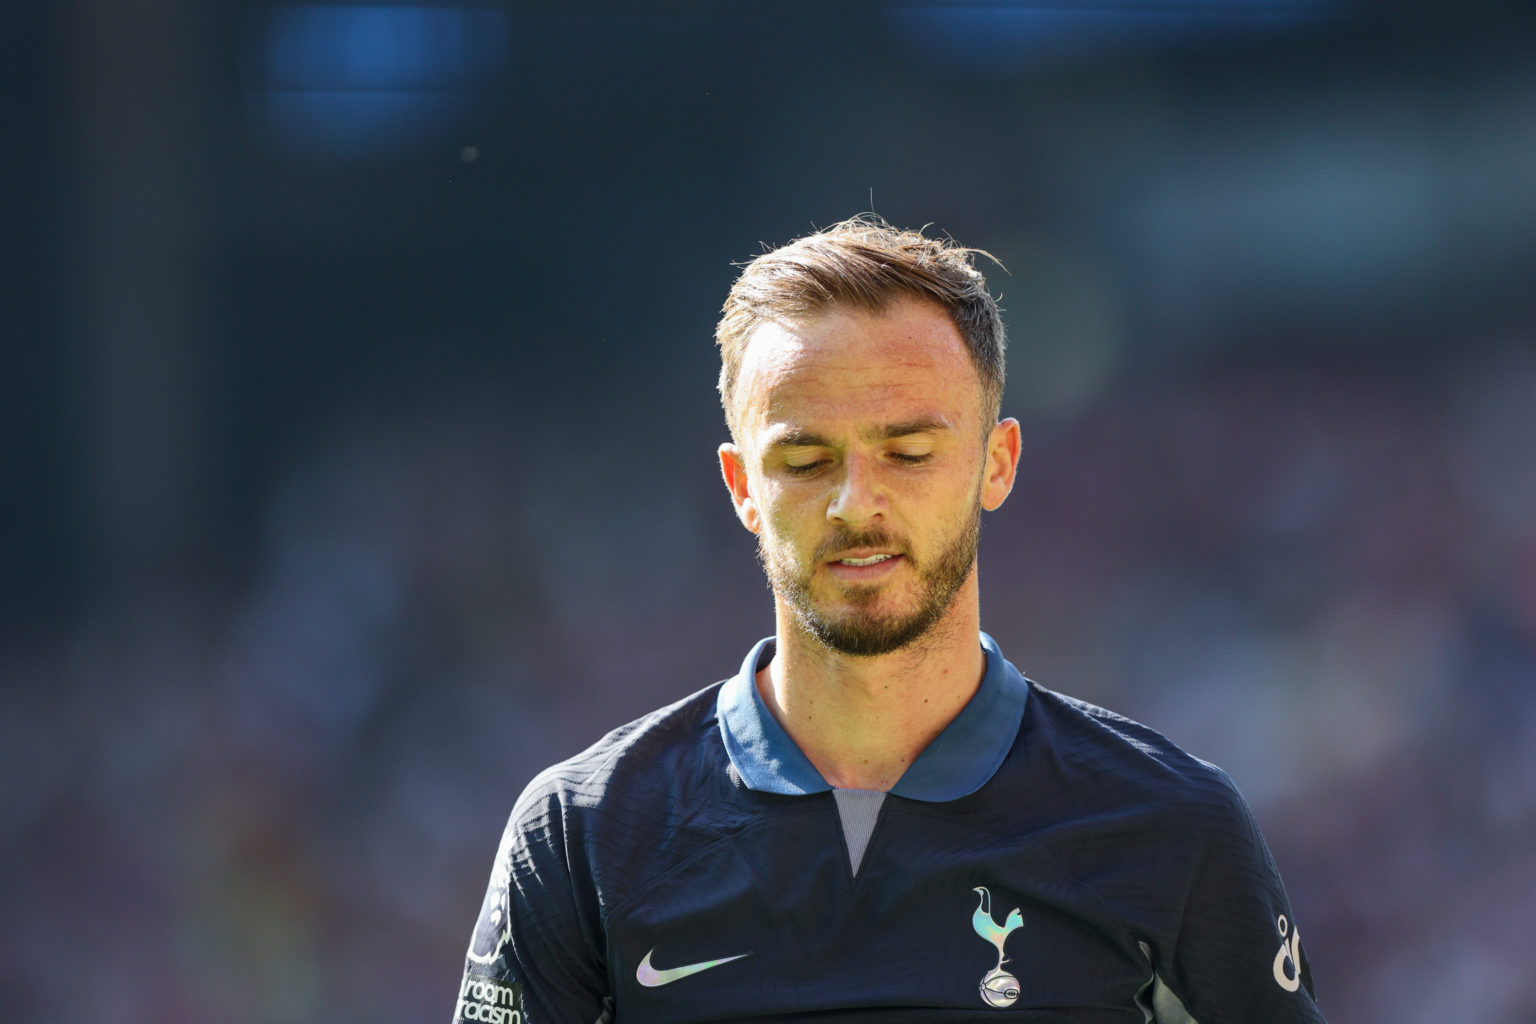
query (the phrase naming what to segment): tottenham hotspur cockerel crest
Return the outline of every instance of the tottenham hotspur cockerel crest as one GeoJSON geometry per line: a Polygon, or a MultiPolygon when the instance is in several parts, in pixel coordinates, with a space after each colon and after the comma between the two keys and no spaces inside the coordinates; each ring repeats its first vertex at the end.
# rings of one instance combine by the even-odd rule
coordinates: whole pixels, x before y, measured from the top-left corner
{"type": "Polygon", "coordinates": [[[1024,926],[1021,911],[1016,907],[1007,916],[1003,925],[998,925],[992,915],[990,891],[985,887],[976,887],[972,890],[979,895],[979,904],[972,916],[973,927],[977,934],[996,948],[998,957],[996,967],[982,978],[979,987],[981,998],[989,1005],[996,1008],[1004,1008],[1014,1004],[1020,993],[1018,980],[1002,968],[1009,961],[1005,954],[1005,946],[1008,936],[1024,926]]]}

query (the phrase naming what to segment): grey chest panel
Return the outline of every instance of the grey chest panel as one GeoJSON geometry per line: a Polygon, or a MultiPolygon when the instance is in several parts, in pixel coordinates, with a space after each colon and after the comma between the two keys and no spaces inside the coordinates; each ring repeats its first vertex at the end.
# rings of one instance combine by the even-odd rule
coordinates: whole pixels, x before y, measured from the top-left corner
{"type": "Polygon", "coordinates": [[[857,874],[886,794],[880,791],[844,789],[834,789],[834,793],[849,855],[852,874],[857,874]]]}

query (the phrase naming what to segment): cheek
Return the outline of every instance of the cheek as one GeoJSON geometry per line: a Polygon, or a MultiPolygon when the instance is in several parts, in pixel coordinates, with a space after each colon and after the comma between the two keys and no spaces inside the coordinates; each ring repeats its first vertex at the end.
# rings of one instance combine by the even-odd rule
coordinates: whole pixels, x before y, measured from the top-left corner
{"type": "Polygon", "coordinates": [[[797,496],[782,489],[768,489],[759,505],[764,533],[781,546],[791,546],[797,543],[797,539],[814,533],[818,518],[815,501],[811,499],[797,496]]]}
{"type": "Polygon", "coordinates": [[[782,505],[775,505],[764,509],[762,522],[763,526],[763,532],[772,540],[782,545],[790,542],[797,532],[794,525],[794,517],[788,515],[782,505]]]}
{"type": "Polygon", "coordinates": [[[981,479],[976,475],[960,472],[943,478],[931,478],[907,493],[907,504],[917,515],[912,528],[922,531],[927,537],[942,539],[968,520],[980,497],[981,479]]]}

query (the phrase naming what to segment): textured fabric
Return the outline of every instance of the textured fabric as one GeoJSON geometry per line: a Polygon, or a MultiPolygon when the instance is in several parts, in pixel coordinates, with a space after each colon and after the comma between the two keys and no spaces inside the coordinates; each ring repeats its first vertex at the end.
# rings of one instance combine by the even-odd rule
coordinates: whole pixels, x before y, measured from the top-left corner
{"type": "MultiPolygon", "coordinates": [[[[744,739],[754,776],[774,764],[793,781],[782,788],[748,784],[721,724],[733,703],[718,684],[620,729],[532,781],[512,811],[469,953],[454,1020],[504,1024],[595,1021],[846,1020],[954,1021],[1006,1013],[1025,1020],[1145,1023],[1152,1011],[1210,1024],[1321,1021],[1295,919],[1274,864],[1243,800],[1226,776],[1138,724],[1027,682],[997,654],[1003,684],[1028,693],[996,768],[977,788],[940,800],[926,781],[916,796],[893,792],[879,806],[856,872],[838,799],[829,789],[807,792],[792,757],[770,736],[744,739]]],[[[951,750],[987,749],[986,723],[962,713],[951,750]]],[[[957,757],[943,772],[959,790],[983,757],[957,757]]]]}
{"type": "Polygon", "coordinates": [[[876,823],[880,808],[886,796],[884,792],[867,790],[835,789],[834,794],[850,863],[851,872],[856,875],[876,823]]]}

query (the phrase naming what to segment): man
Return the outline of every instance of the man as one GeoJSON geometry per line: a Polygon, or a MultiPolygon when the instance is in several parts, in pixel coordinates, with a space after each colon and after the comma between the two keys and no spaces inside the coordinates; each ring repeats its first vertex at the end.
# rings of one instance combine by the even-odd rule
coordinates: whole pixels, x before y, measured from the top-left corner
{"type": "Polygon", "coordinates": [[[733,441],[718,449],[723,476],[741,523],[757,537],[776,605],[776,634],[753,647],[735,676],[618,730],[534,780],[513,809],[466,965],[454,1020],[508,1023],[781,1019],[943,1021],[1011,1012],[1037,1021],[1216,1022],[1321,1021],[1293,915],[1276,869],[1245,804],[1227,777],[1142,726],[1027,682],[980,629],[976,555],[980,515],[1008,497],[1020,454],[1020,424],[998,416],[1003,380],[1003,324],[967,249],[857,218],[754,259],[731,289],[716,336],[722,352],[721,395],[733,441]]]}

